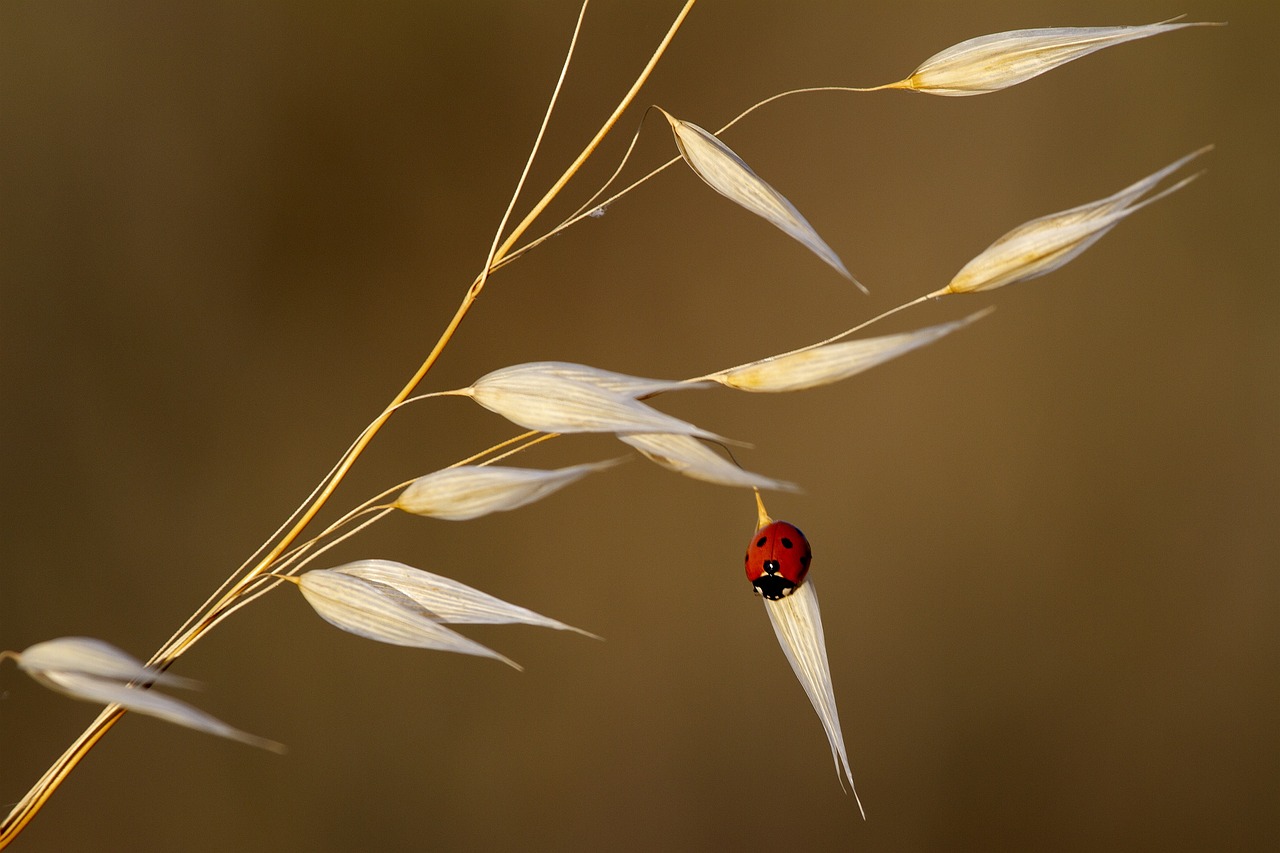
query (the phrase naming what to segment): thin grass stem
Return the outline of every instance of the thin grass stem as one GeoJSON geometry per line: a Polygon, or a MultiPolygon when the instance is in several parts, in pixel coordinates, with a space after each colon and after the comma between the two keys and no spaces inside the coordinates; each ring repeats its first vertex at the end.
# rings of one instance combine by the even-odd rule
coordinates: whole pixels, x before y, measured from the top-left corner
{"type": "MultiPolygon", "coordinates": [[[[482,274],[468,287],[459,307],[416,372],[376,419],[360,435],[309,498],[305,509],[290,516],[292,523],[266,552],[259,548],[257,561],[247,572],[241,567],[220,589],[198,613],[152,658],[152,664],[162,671],[220,620],[218,612],[270,569],[322,509],[366,447],[400,404],[409,398],[438,359],[474,303],[488,276],[599,146],[644,85],[697,1],[687,1],[629,90],[586,147],[532,209],[489,256],[482,274]]],[[[108,706],[36,783],[0,823],[0,849],[5,847],[24,829],[65,778],[124,713],[120,706],[108,706]]],[[[566,68],[572,55],[572,46],[565,60],[566,68]]]]}

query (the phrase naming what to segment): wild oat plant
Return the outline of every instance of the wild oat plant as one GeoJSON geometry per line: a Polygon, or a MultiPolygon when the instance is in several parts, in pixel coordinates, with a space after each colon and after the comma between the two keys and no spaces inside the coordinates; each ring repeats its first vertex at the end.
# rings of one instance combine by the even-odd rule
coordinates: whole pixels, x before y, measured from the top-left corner
{"type": "Polygon", "coordinates": [[[128,710],[274,751],[282,745],[239,730],[155,688],[188,686],[190,682],[167,672],[184,653],[235,612],[274,590],[298,591],[321,619],[345,631],[379,642],[492,658],[519,669],[511,659],[462,635],[451,626],[473,623],[520,623],[587,633],[448,578],[395,562],[372,559],[321,567],[325,552],[394,512],[459,521],[522,507],[590,476],[624,476],[614,467],[633,452],[680,475],[753,493],[756,533],[747,545],[745,572],[828,738],[838,775],[861,812],[831,684],[816,588],[808,573],[810,548],[798,526],[770,518],[762,493],[798,487],[739,467],[733,453],[734,441],[665,413],[652,403],[663,395],[720,387],[752,393],[788,393],[834,383],[968,327],[990,311],[990,307],[911,333],[854,337],[883,318],[927,301],[987,291],[1039,277],[1069,262],[1128,216],[1185,186],[1197,176],[1173,177],[1209,147],[1192,152],[1105,197],[1017,225],[976,255],[946,284],[839,334],[793,350],[696,376],[667,380],[631,376],[584,364],[536,362],[500,367],[462,388],[422,392],[427,377],[493,274],[549,238],[621,201],[633,188],[680,162],[714,190],[799,242],[853,286],[866,290],[802,213],[720,139],[725,130],[771,102],[807,92],[899,90],[948,97],[982,95],[1014,86],[1100,49],[1200,24],[1173,20],[1139,26],[1028,29],[970,38],[929,58],[902,80],[875,87],[821,87],[783,92],[756,104],[715,132],[657,106],[652,109],[670,128],[678,155],[620,191],[609,190],[627,162],[631,147],[610,180],[571,216],[533,239],[527,236],[632,104],[695,4],[689,0],[608,119],[562,175],[514,226],[510,224],[569,70],[587,8],[585,2],[527,162],[478,274],[419,368],[377,417],[364,428],[302,504],[145,663],[99,639],[67,637],[0,654],[42,684],[71,697],[107,706],[10,812],[0,830],[0,847],[17,837],[82,758],[128,710]],[[386,423],[405,406],[430,406],[440,396],[462,396],[527,431],[435,472],[391,486],[319,528],[316,516],[334,499],[343,480],[386,423]],[[614,434],[621,444],[619,456],[549,470],[509,464],[537,445],[583,433],[614,434]]]}

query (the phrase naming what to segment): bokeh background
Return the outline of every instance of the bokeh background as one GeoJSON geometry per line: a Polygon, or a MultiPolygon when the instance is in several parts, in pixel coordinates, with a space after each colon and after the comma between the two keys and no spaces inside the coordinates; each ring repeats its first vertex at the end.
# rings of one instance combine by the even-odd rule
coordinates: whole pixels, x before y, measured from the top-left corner
{"type": "MultiPolygon", "coordinates": [[[[665,409],[755,446],[738,454],[746,466],[805,486],[767,505],[810,533],[843,729],[869,821],[838,786],[825,738],[739,568],[755,516],[751,494],[699,484],[637,461],[521,511],[463,524],[392,517],[333,555],[395,559],[444,573],[604,636],[605,643],[523,627],[469,631],[527,667],[376,645],[328,628],[287,588],[243,612],[182,659],[177,671],[207,683],[196,703],[235,725],[289,744],[284,758],[138,717],[125,718],[62,788],[13,849],[62,850],[1274,850],[1280,842],[1280,580],[1280,293],[1276,278],[1276,5],[1212,0],[1189,7],[1137,0],[834,3],[707,2],[696,9],[640,100],[712,128],[777,90],[820,84],[870,85],[900,78],[930,54],[970,36],[1022,27],[1154,22],[1182,12],[1230,27],[1182,31],[1108,50],[1001,94],[957,100],[898,93],[796,96],[743,121],[726,140],[802,210],[873,293],[865,298],[798,246],[675,169],[496,276],[426,387],[448,389],[510,362],[558,358],[656,377],[689,376],[811,342],[936,287],[1012,225],[1106,195],[1211,141],[1201,180],[1127,221],[1066,269],[1026,285],[916,308],[881,330],[915,328],[997,304],[980,325],[841,385],[793,396],[680,395],[665,409]]],[[[479,268],[539,122],[577,12],[573,2],[218,4],[5,2],[0,11],[0,648],[71,634],[99,636],[144,657],[277,525],[415,368],[479,268]]],[[[590,136],[646,59],[680,4],[597,0],[529,190],[534,200],[590,136]]],[[[464,401],[444,399],[403,411],[338,495],[340,508],[511,435],[512,427],[464,401]]],[[[0,800],[13,803],[97,712],[43,690],[8,666],[0,670],[0,800]]],[[[610,173],[641,117],[636,109],[554,213],[567,213],[610,173]]],[[[526,465],[555,465],[618,454],[611,440],[573,439],[528,454],[526,465]]],[[[649,117],[628,176],[674,152],[666,126],[649,117]]]]}

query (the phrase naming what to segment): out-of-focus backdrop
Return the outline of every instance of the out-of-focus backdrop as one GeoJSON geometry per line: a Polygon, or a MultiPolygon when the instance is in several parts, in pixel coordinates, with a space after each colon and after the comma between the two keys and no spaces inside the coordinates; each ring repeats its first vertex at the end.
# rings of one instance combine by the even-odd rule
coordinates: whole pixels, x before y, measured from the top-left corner
{"type": "MultiPolygon", "coordinates": [[[[605,637],[605,642],[523,627],[468,631],[527,667],[378,645],[330,629],[285,587],[224,625],[176,667],[207,686],[193,701],[235,725],[289,744],[284,758],[139,717],[125,718],[68,780],[15,850],[886,850],[1277,849],[1280,614],[1280,293],[1275,275],[1277,8],[1264,2],[987,2],[701,4],[639,99],[711,128],[784,88],[895,81],[938,50],[972,36],[1024,27],[1148,23],[1183,12],[1230,27],[1185,30],[1109,49],[1001,94],[953,100],[900,92],[802,95],[760,110],[725,139],[800,209],[873,292],[866,298],[787,238],[675,168],[497,275],[425,387],[451,389],[507,363],[554,358],[658,377],[684,377],[806,344],[932,289],[1013,225],[1107,195],[1208,142],[1199,181],[1133,217],[1053,276],[993,293],[923,305],[880,328],[912,329],[996,304],[994,315],[946,340],[838,386],[794,395],[685,394],[660,401],[666,410],[754,446],[736,453],[746,467],[804,485],[804,494],[769,496],[768,509],[811,535],[840,715],[868,822],[838,785],[824,735],[739,567],[755,517],[751,494],[682,479],[637,460],[521,511],[458,524],[394,516],[331,555],[396,559],[457,578],[605,637]]],[[[0,11],[0,648],[76,633],[103,638],[144,657],[279,523],[418,364],[481,265],[558,73],[577,6],[556,2],[316,4],[5,3],[0,11]]],[[[590,137],[648,57],[679,3],[594,3],[522,212],[590,137]]],[[[403,411],[339,493],[339,508],[514,434],[504,421],[462,400],[438,399],[403,411]]],[[[97,712],[43,690],[7,665],[0,672],[0,800],[13,803],[97,712]]],[[[611,172],[642,115],[636,108],[551,216],[568,212],[611,172]]],[[[523,464],[548,466],[619,454],[612,440],[574,438],[526,455],[523,464]]],[[[675,152],[667,126],[647,117],[628,177],[675,152]]]]}

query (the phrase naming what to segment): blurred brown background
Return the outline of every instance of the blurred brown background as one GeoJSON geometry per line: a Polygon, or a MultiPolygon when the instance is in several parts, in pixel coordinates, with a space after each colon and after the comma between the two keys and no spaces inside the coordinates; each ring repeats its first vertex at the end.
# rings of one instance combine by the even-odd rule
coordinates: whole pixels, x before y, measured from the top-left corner
{"type": "MultiPolygon", "coordinates": [[[[638,461],[521,511],[463,524],[393,517],[333,556],[392,558],[435,570],[603,635],[607,642],[519,627],[468,631],[527,667],[376,645],[328,628],[285,588],[224,625],[177,667],[208,686],[194,701],[233,724],[290,744],[283,758],[134,716],[119,724],[58,793],[15,850],[894,850],[1277,849],[1278,784],[1280,300],[1276,279],[1276,6],[1243,2],[764,3],[708,1],[697,8],[640,100],[712,128],[760,98],[793,86],[886,83],[958,40],[1017,27],[1153,22],[1181,12],[1230,27],[1182,31],[1103,52],[1002,94],[958,100],[897,93],[798,96],[757,113],[725,138],[800,209],[874,293],[865,298],[801,248],[675,169],[497,276],[427,386],[456,388],[505,363],[556,358],[665,378],[687,376],[805,344],[936,287],[1012,225],[1109,194],[1209,141],[1217,144],[1196,184],[1135,216],[1058,274],[1015,288],[927,305],[880,329],[911,329],[996,303],[996,314],[956,336],[836,387],[776,398],[712,392],[663,400],[666,410],[755,445],[738,456],[750,468],[806,486],[767,505],[810,533],[845,737],[869,821],[839,788],[820,726],[739,572],[755,513],[750,494],[688,481],[638,461]]],[[[416,366],[480,266],[553,86],[577,6],[556,2],[313,4],[5,3],[0,11],[0,519],[0,648],[86,633],[146,656],[292,508],[416,366]]],[[[649,55],[680,3],[598,0],[530,187],[531,203],[586,141],[649,55]]],[[[397,416],[338,497],[340,508],[513,434],[502,420],[460,400],[437,400],[397,416]]],[[[96,713],[0,668],[0,799],[14,802],[96,713]]],[[[635,110],[557,212],[571,211],[612,169],[641,115],[635,110]]],[[[613,441],[580,439],[529,453],[523,464],[552,465],[617,454],[613,441]]],[[[629,176],[673,153],[668,129],[650,117],[629,176]]]]}

